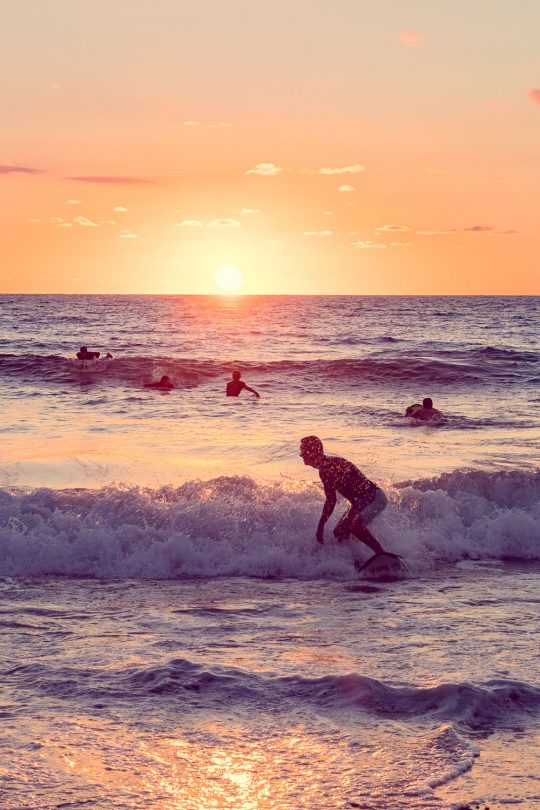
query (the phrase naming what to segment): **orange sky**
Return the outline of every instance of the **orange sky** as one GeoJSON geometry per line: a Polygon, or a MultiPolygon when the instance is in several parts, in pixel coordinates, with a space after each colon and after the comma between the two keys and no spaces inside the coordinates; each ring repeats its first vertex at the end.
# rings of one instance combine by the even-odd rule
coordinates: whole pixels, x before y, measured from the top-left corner
{"type": "Polygon", "coordinates": [[[220,265],[234,265],[244,273],[246,293],[453,294],[530,294],[539,293],[540,217],[540,80],[537,33],[540,28],[540,5],[528,0],[453,1],[337,0],[333,4],[301,0],[265,2],[201,0],[191,8],[174,0],[96,0],[91,4],[62,0],[6,0],[0,39],[0,214],[2,257],[0,292],[215,293],[214,273],[220,265]]]}

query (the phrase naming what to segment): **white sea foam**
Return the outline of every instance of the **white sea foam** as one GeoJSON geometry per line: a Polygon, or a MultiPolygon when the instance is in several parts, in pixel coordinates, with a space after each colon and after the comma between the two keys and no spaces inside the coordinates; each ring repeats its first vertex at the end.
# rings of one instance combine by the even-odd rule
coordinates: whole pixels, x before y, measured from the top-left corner
{"type": "MultiPolygon", "coordinates": [[[[0,574],[5,576],[58,575],[141,579],[191,577],[240,576],[347,579],[354,577],[353,555],[362,557],[364,547],[356,543],[340,545],[333,540],[331,528],[342,509],[337,509],[326,530],[327,540],[322,548],[315,542],[314,533],[322,505],[322,493],[316,485],[289,481],[271,485],[259,484],[249,477],[223,477],[205,481],[190,481],[178,488],[109,487],[99,490],[60,490],[40,489],[30,492],[0,490],[0,574]]],[[[455,563],[465,559],[490,560],[512,559],[523,561],[540,559],[540,472],[490,472],[460,471],[434,479],[417,481],[386,488],[391,503],[370,527],[386,548],[402,555],[414,575],[430,569],[437,561],[455,563]]]]}

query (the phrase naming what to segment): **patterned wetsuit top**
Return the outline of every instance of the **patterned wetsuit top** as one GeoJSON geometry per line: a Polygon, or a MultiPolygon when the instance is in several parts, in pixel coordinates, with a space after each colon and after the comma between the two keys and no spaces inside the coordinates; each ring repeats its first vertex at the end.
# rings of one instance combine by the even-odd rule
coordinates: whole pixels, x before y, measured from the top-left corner
{"type": "Polygon", "coordinates": [[[326,456],[319,470],[320,479],[323,484],[326,496],[331,495],[336,491],[352,503],[362,509],[373,501],[378,487],[371,481],[352,463],[340,457],[326,456]]]}

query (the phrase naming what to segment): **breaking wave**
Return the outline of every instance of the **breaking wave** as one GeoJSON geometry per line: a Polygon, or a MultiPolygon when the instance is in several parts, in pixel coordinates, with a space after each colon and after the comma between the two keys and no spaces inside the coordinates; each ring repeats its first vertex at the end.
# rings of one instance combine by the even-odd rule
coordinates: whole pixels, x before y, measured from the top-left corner
{"type": "MultiPolygon", "coordinates": [[[[66,575],[78,577],[156,579],[228,576],[283,577],[302,579],[351,579],[355,577],[350,546],[335,543],[330,529],[343,510],[337,508],[327,528],[327,543],[322,547],[313,541],[323,495],[316,484],[288,481],[262,485],[250,478],[233,476],[189,481],[179,487],[143,488],[128,486],[112,486],[97,490],[0,490],[0,576],[66,575]]],[[[388,550],[403,555],[412,574],[422,574],[440,562],[457,563],[466,559],[540,561],[540,471],[505,471],[459,470],[438,477],[385,486],[390,504],[374,523],[374,532],[388,550]]]]}

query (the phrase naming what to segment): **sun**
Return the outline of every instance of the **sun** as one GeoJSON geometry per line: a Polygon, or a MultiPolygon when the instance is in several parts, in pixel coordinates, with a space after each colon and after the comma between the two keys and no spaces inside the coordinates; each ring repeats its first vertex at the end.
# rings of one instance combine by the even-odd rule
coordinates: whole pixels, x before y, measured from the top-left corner
{"type": "Polygon", "coordinates": [[[234,266],[222,266],[217,269],[214,276],[216,284],[221,291],[226,294],[232,294],[238,291],[243,286],[244,278],[242,271],[234,266]]]}

